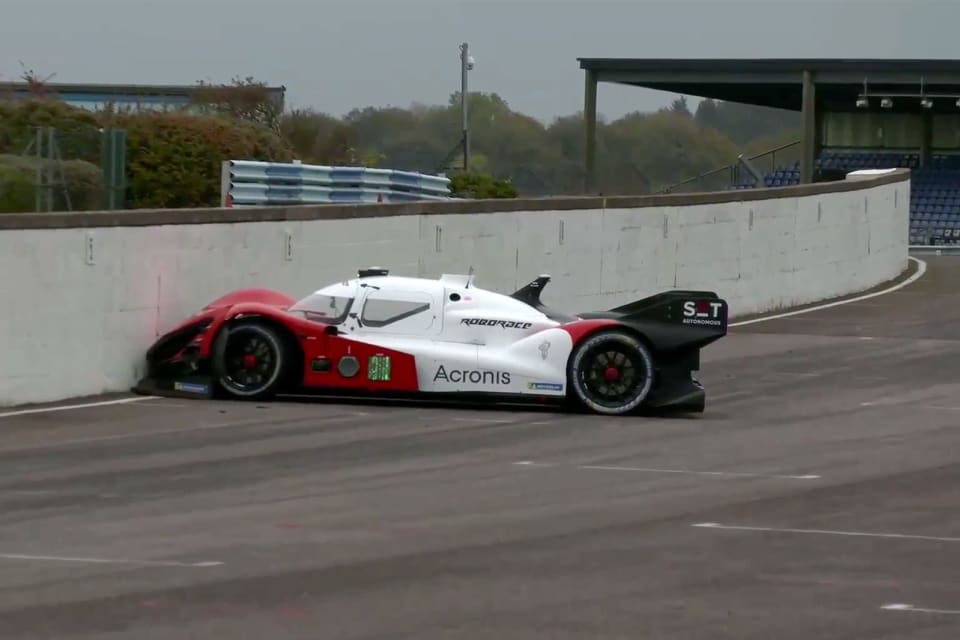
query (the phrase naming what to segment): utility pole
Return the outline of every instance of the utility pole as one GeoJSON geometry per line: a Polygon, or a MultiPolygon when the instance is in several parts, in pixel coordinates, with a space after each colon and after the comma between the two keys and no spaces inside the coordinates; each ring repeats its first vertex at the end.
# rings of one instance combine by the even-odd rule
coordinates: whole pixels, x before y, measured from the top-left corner
{"type": "Polygon", "coordinates": [[[468,72],[474,68],[474,60],[469,54],[469,50],[468,43],[465,42],[460,45],[461,56],[461,91],[462,113],[462,133],[463,155],[463,164],[464,172],[469,172],[471,151],[470,146],[469,126],[468,115],[468,72]]]}

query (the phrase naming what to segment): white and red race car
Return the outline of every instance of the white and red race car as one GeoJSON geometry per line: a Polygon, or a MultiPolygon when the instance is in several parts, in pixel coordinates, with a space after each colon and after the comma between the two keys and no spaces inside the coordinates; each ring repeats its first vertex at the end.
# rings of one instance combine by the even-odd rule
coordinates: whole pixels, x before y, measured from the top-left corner
{"type": "Polygon", "coordinates": [[[241,289],[219,298],[157,340],[146,353],[147,373],[133,391],[146,394],[260,399],[282,394],[317,394],[341,396],[478,398],[570,404],[602,415],[627,414],[643,408],[670,408],[699,412],[705,409],[705,390],[692,374],[699,369],[700,349],[727,334],[728,304],[712,292],[671,290],[606,311],[566,314],[547,308],[539,298],[550,277],[543,274],[511,295],[477,288],[473,275],[446,275],[433,279],[391,275],[385,268],[362,269],[354,279],[328,285],[298,300],[269,289],[241,289]]]}

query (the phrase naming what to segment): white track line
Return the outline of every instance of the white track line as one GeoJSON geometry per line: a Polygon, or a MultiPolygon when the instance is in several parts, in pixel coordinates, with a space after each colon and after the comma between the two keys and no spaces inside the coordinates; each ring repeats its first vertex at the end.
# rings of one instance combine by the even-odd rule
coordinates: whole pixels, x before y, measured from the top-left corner
{"type": "Polygon", "coordinates": [[[952,615],[960,615],[960,610],[949,610],[925,608],[921,608],[910,604],[895,603],[881,606],[881,610],[894,611],[900,611],[915,612],[930,613],[952,615]]]}
{"type": "Polygon", "coordinates": [[[185,562],[140,560],[115,558],[117,559],[101,558],[49,556],[17,554],[0,554],[0,559],[81,563],[104,564],[122,564],[148,566],[183,567],[208,567],[219,566],[224,563],[217,561],[209,561],[189,563],[185,562]]]}
{"type": "Polygon", "coordinates": [[[843,305],[861,301],[895,292],[917,281],[927,272],[927,262],[911,256],[907,257],[918,264],[918,271],[901,283],[880,291],[856,297],[803,309],[739,322],[729,323],[728,327],[743,326],[812,312],[843,305]]]}
{"type": "Polygon", "coordinates": [[[807,480],[822,478],[818,475],[790,475],[768,474],[745,472],[734,472],[691,470],[635,467],[592,465],[559,465],[551,463],[543,463],[531,461],[521,461],[512,463],[517,466],[550,467],[568,466],[574,468],[586,470],[591,470],[669,474],[700,475],[722,477],[741,477],[807,480]]]}
{"type": "Polygon", "coordinates": [[[13,411],[0,413],[0,418],[34,414],[91,408],[105,406],[125,404],[144,401],[150,399],[158,399],[154,396],[134,396],[136,397],[123,398],[114,400],[77,404],[55,406],[13,411]]]}
{"type": "Polygon", "coordinates": [[[724,525],[719,523],[707,522],[690,525],[693,527],[715,529],[764,532],[804,534],[815,534],[843,536],[923,540],[960,543],[960,537],[947,537],[886,533],[826,530],[782,528],[724,525]]]}
{"type": "Polygon", "coordinates": [[[909,407],[911,411],[924,410],[960,411],[960,406],[929,405],[923,404],[919,401],[900,400],[893,399],[889,400],[869,401],[860,403],[860,407],[875,407],[879,408],[890,407],[909,407]]]}

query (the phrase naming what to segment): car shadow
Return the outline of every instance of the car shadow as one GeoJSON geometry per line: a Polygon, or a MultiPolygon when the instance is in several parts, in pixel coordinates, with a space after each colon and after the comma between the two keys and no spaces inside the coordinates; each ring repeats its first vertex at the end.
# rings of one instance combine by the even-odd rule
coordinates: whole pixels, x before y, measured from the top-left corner
{"type": "MultiPolygon", "coordinates": [[[[534,401],[516,401],[489,399],[462,399],[450,400],[425,398],[359,397],[337,395],[329,396],[318,394],[283,394],[277,396],[273,402],[345,406],[361,408],[370,406],[389,408],[404,407],[422,409],[450,409],[497,413],[530,413],[589,416],[600,418],[607,417],[583,408],[564,403],[541,403],[534,401]]],[[[703,414],[679,409],[643,409],[622,417],[637,417],[683,419],[700,419],[703,414]]]]}

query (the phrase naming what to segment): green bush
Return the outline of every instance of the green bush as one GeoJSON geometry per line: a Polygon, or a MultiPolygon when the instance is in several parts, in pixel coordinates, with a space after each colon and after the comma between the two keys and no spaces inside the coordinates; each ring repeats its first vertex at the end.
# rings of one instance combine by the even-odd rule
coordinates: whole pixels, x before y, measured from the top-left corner
{"type": "Polygon", "coordinates": [[[144,112],[114,117],[112,124],[127,131],[127,165],[128,187],[126,195],[127,208],[169,208],[218,206],[220,199],[220,182],[221,162],[236,159],[287,162],[293,158],[292,152],[277,135],[264,127],[216,116],[174,113],[144,112]]]}
{"type": "MultiPolygon", "coordinates": [[[[0,102],[0,153],[11,154],[23,154],[34,139],[36,134],[35,127],[56,127],[56,141],[63,159],[76,159],[99,164],[100,141],[100,124],[96,114],[58,101],[33,99],[20,102],[0,102]]],[[[29,152],[36,155],[36,147],[29,152]]],[[[43,141],[45,151],[48,143],[43,141]]]]}
{"type": "Polygon", "coordinates": [[[455,197],[476,199],[493,199],[516,198],[518,194],[517,190],[509,180],[497,180],[488,175],[473,173],[458,172],[451,176],[450,188],[451,192],[455,197]]]}
{"type": "MultiPolygon", "coordinates": [[[[127,177],[126,208],[171,208],[217,206],[219,201],[221,163],[225,160],[238,159],[283,162],[293,159],[293,152],[280,136],[265,126],[218,115],[201,115],[185,112],[132,111],[120,113],[114,111],[92,112],[54,100],[29,100],[21,102],[0,102],[0,152],[26,158],[25,152],[35,136],[35,126],[56,127],[56,140],[69,177],[71,204],[74,210],[103,207],[104,180],[99,169],[102,127],[122,128],[127,130],[127,177]]],[[[16,163],[7,157],[6,165],[20,167],[33,185],[35,164],[16,163]]],[[[22,206],[23,197],[10,195],[3,205],[4,209],[22,206]]],[[[56,201],[56,210],[63,210],[67,207],[61,193],[56,201]]],[[[23,189],[23,177],[16,177],[18,193],[23,189]]],[[[32,193],[28,210],[34,209],[32,193]]]]}
{"type": "MultiPolygon", "coordinates": [[[[70,207],[74,210],[82,210],[86,211],[103,209],[106,190],[106,186],[102,170],[97,165],[81,160],[69,160],[63,163],[63,169],[70,196],[70,207]]],[[[54,203],[54,209],[64,210],[67,208],[62,191],[58,191],[54,203]]]]}
{"type": "Polygon", "coordinates": [[[34,182],[31,175],[27,172],[17,168],[0,165],[0,213],[12,213],[33,211],[35,204],[34,182]]]}
{"type": "Polygon", "coordinates": [[[28,156],[0,155],[0,212],[5,213],[34,211],[36,204],[37,167],[48,171],[53,168],[53,179],[59,182],[61,169],[66,187],[66,192],[60,183],[53,187],[53,209],[58,211],[71,210],[96,210],[102,208],[105,190],[102,172],[97,166],[83,160],[71,160],[61,163],[57,163],[28,156]],[[66,198],[69,193],[69,206],[66,198]]]}

